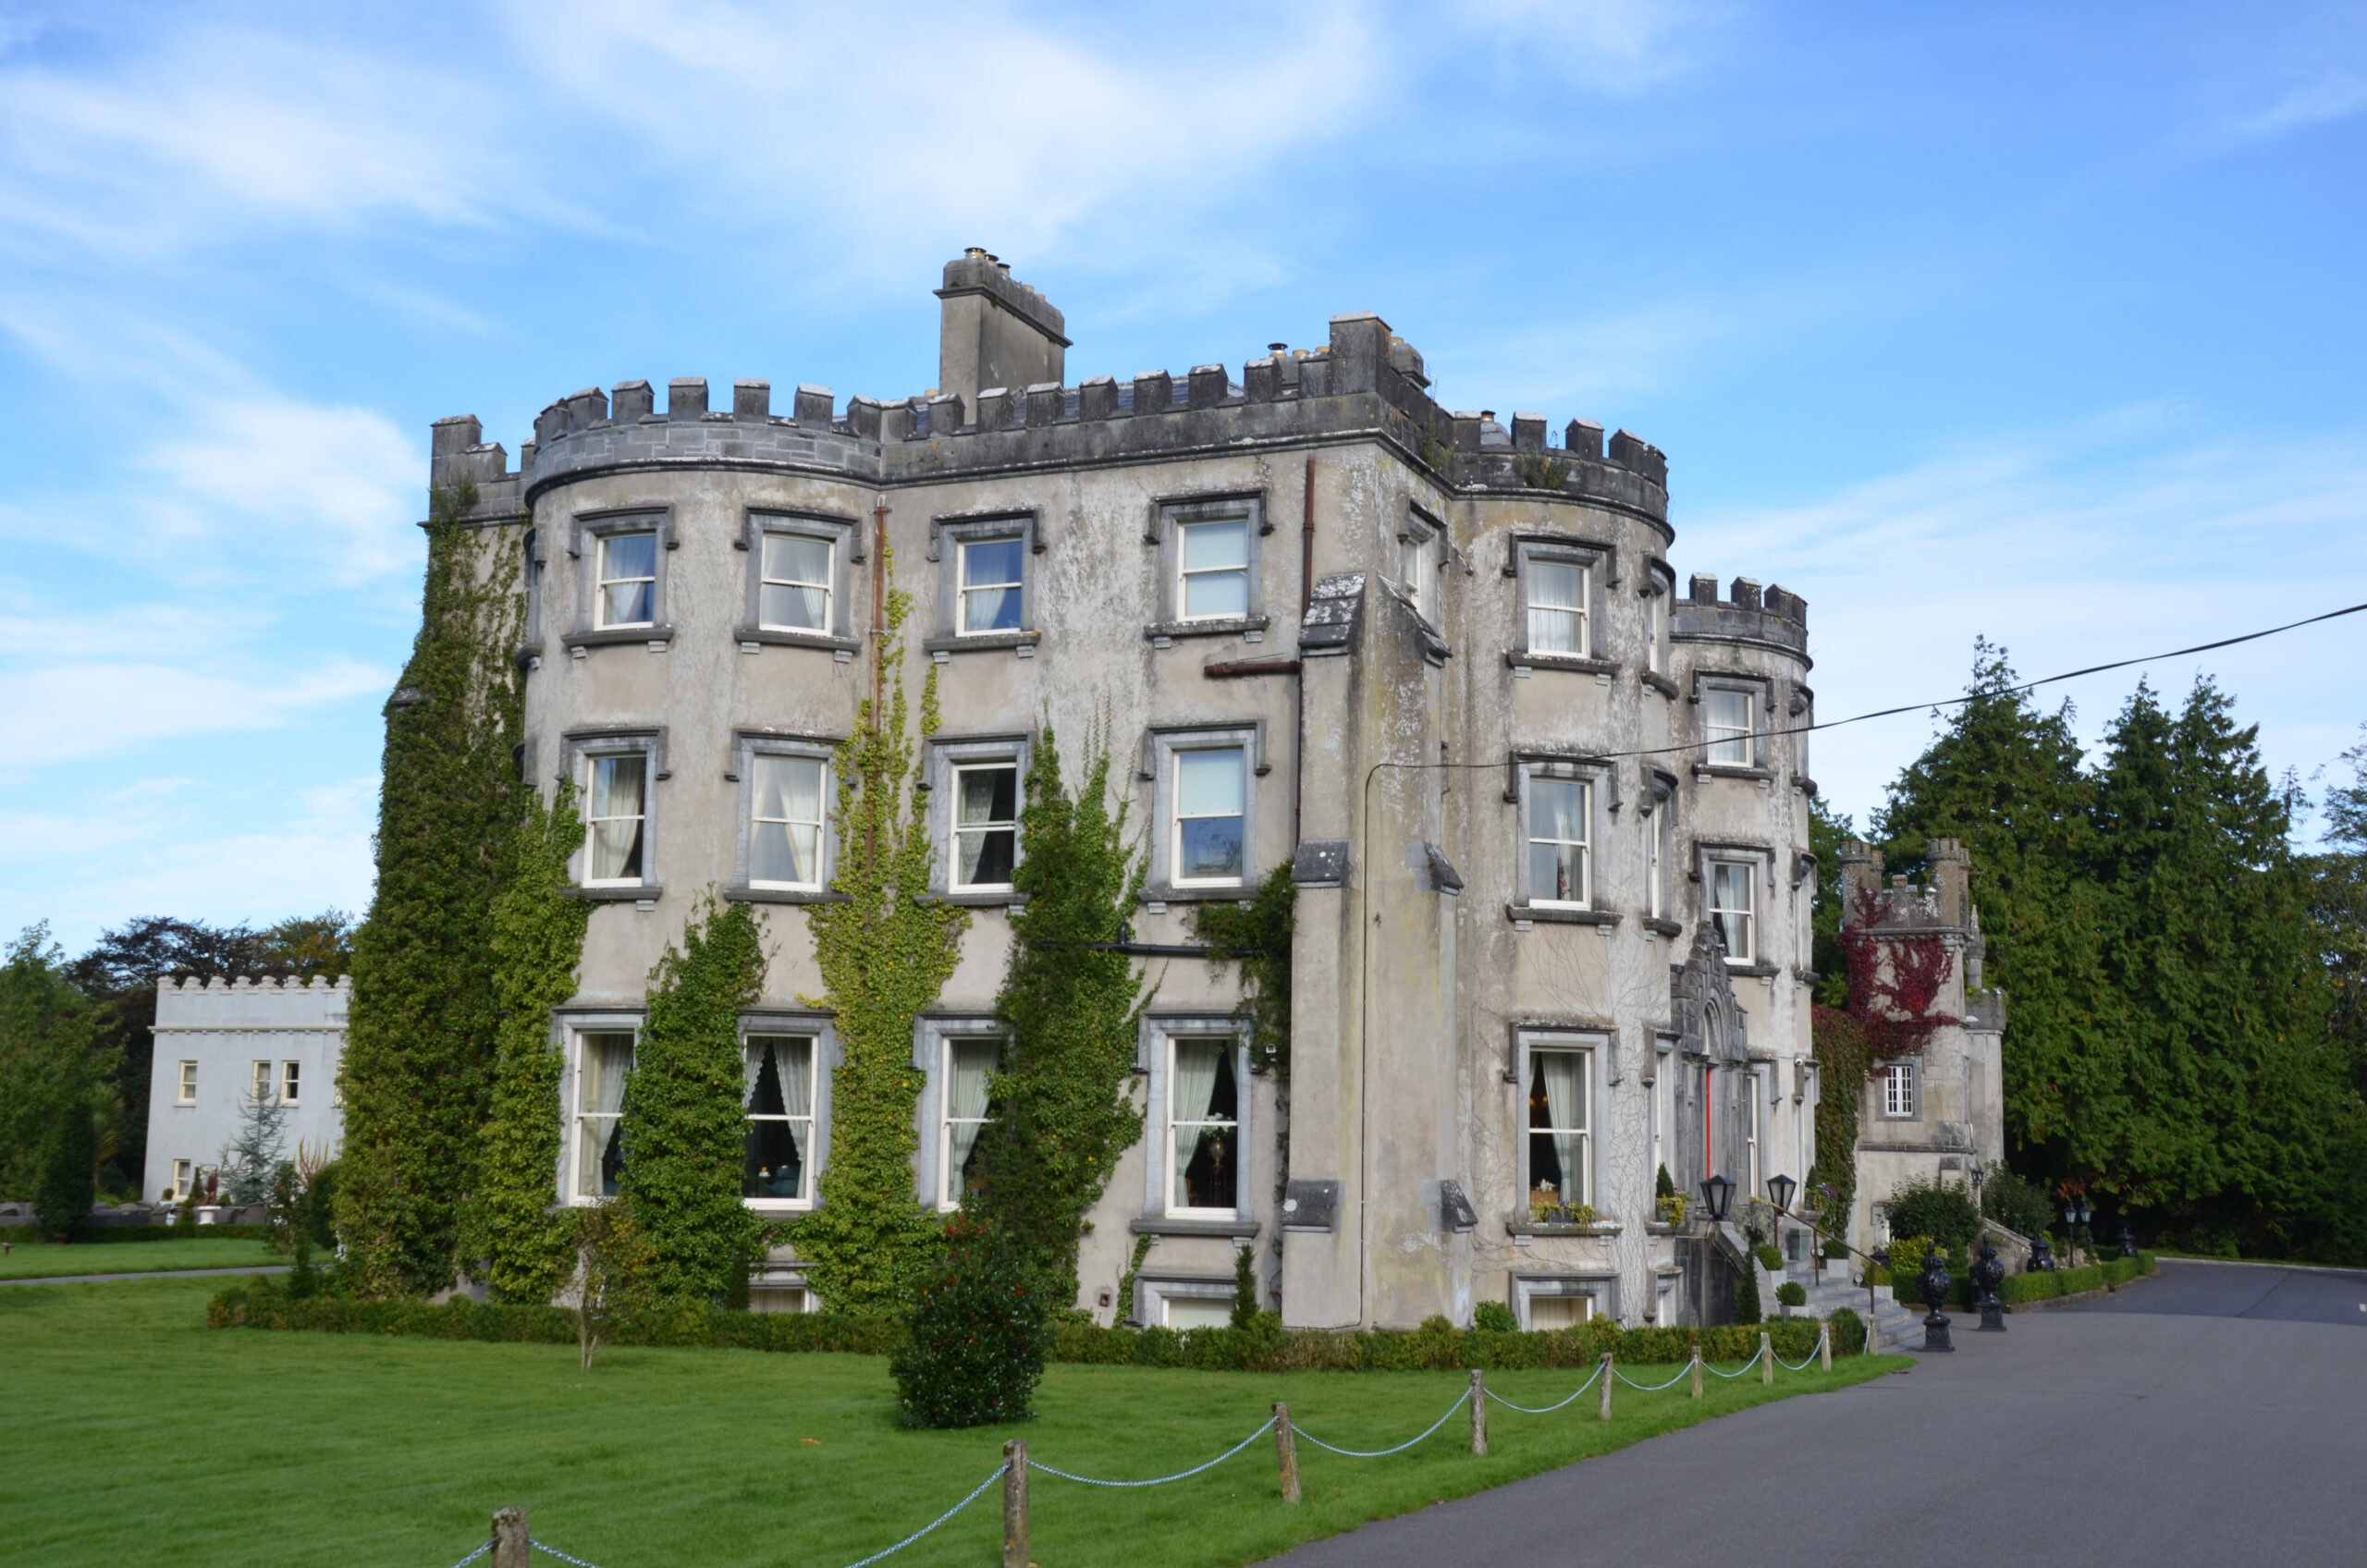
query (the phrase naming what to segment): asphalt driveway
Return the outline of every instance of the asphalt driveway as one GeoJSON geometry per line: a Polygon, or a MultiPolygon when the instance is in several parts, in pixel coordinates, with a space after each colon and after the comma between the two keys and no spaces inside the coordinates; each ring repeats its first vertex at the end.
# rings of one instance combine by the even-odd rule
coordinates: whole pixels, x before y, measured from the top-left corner
{"type": "Polygon", "coordinates": [[[1959,1317],[1955,1355],[1917,1356],[1913,1370],[1838,1392],[1782,1402],[1295,1550],[1279,1561],[1296,1568],[1508,1568],[1529,1563],[1894,1567],[1906,1561],[2172,1567],[2361,1561],[2367,1538],[2367,1335],[2349,1331],[2367,1322],[2367,1273],[2283,1270],[2164,1260],[2160,1275],[2100,1303],[2012,1316],[2005,1334],[1974,1332],[1971,1314],[1959,1317]]]}

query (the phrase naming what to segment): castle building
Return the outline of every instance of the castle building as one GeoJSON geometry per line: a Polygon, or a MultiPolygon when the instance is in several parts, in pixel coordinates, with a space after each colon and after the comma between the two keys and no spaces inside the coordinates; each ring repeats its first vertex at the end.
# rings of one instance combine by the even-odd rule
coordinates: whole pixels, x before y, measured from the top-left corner
{"type": "MultiPolygon", "coordinates": [[[[1073,738],[1104,715],[1148,864],[1135,940],[1188,946],[1195,904],[1246,899],[1282,864],[1298,886],[1288,1092],[1247,1049],[1233,970],[1191,960],[1155,964],[1134,1088],[1147,1122],[1090,1219],[1078,1303],[1100,1316],[1186,1327],[1222,1318],[1240,1245],[1294,1327],[1404,1326],[1502,1301],[1529,1326],[1716,1318],[1711,1229],[1656,1217],[1656,1171],[1689,1194],[1712,1173],[1750,1194],[1809,1172],[1817,1084],[1809,1039],[1809,769],[1806,606],[1784,589],[1675,573],[1664,455],[1625,431],[1439,408],[1417,351],[1372,313],[1334,316],[1325,343],[1221,364],[1068,382],[1062,313],[978,251],[944,267],[937,388],[890,402],[738,381],[720,408],[699,379],[581,390],[543,411],[515,469],[471,417],[435,425],[432,482],[473,481],[476,523],[497,532],[529,588],[526,766],[545,788],[573,780],[589,820],[575,876],[593,911],[577,997],[560,1011],[568,1133],[554,1192],[577,1203],[614,1188],[619,1109],[651,966],[707,887],[760,911],[775,957],[746,1027],[750,1125],[746,1202],[770,1216],[807,1209],[830,1152],[833,1041],[803,909],[832,895],[831,760],[873,679],[885,565],[918,603],[904,680],[935,666],[944,725],[925,748],[938,897],[975,908],[959,968],[912,1041],[924,1083],[914,1193],[933,1209],[959,1205],[996,1054],[1021,782],[1039,724],[1073,738]]],[[[761,1295],[800,1305],[794,1248],[777,1254],[761,1295]]]]}
{"type": "Polygon", "coordinates": [[[342,1145],[343,1119],[338,1082],[351,988],[350,977],[237,981],[165,976],[158,979],[144,1197],[164,1205],[182,1200],[210,1173],[217,1173],[240,1131],[246,1107],[259,1099],[286,1109],[282,1131],[287,1158],[332,1159],[342,1145]]]}
{"type": "Polygon", "coordinates": [[[1853,839],[1841,854],[1844,937],[1870,944],[1867,980],[1880,994],[1870,999],[1872,1012],[1929,1020],[1911,1047],[1875,1059],[1863,1089],[1858,1148],[1858,1197],[1850,1232],[1857,1237],[1886,1234],[1879,1206],[1909,1180],[1978,1187],[1989,1171],[2005,1169],[2002,1048],[2006,998],[1983,982],[1985,946],[1970,892],[1970,855],[1958,839],[1933,837],[1926,844],[1927,882],[1918,887],[1900,875],[1883,882],[1883,856],[1870,845],[1853,839]]]}

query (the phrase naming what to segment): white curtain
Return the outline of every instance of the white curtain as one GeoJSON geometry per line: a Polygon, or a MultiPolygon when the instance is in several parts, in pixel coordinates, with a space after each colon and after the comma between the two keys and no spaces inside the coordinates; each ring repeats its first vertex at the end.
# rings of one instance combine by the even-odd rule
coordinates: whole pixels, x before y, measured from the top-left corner
{"type": "Polygon", "coordinates": [[[1174,1069],[1171,1089],[1174,1132],[1174,1183],[1171,1204],[1184,1207],[1187,1201],[1185,1172],[1195,1155],[1201,1128],[1187,1124],[1206,1121],[1209,1118],[1225,1043],[1178,1041],[1173,1048],[1174,1069]]]}
{"type": "Polygon", "coordinates": [[[1579,1203],[1583,1192],[1579,1167],[1580,1135],[1575,1129],[1583,1126],[1584,1109],[1581,1090],[1581,1058],[1573,1051],[1538,1052],[1539,1068],[1545,1085],[1553,1146],[1562,1172],[1561,1198],[1564,1203],[1579,1203]]]}
{"type": "Polygon", "coordinates": [[[785,1111],[790,1120],[787,1129],[802,1170],[810,1162],[806,1119],[811,1117],[811,1040],[785,1039],[773,1042],[776,1069],[781,1088],[785,1111]]]}
{"type": "Polygon", "coordinates": [[[951,1046],[952,1071],[948,1090],[949,1169],[946,1174],[946,1190],[957,1202],[963,1192],[963,1175],[969,1157],[981,1132],[988,1107],[988,1075],[999,1063],[1001,1041],[990,1038],[982,1040],[955,1040],[951,1046]]]}
{"type": "Polygon", "coordinates": [[[615,880],[640,876],[640,843],[643,829],[644,756],[638,754],[595,759],[591,815],[593,819],[593,863],[591,875],[593,880],[615,880]]]}

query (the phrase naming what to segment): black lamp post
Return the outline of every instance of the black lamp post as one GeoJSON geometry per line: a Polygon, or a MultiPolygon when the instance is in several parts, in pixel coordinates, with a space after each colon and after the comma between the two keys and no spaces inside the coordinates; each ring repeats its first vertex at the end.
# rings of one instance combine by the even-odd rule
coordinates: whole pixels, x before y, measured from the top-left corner
{"type": "Polygon", "coordinates": [[[1951,1321],[1942,1309],[1953,1284],[1953,1279],[1946,1268],[1945,1259],[1934,1241],[1926,1256],[1919,1283],[1929,1313],[1924,1320],[1925,1337],[1922,1348],[1925,1352],[1953,1353],[1954,1348],[1950,1336],[1951,1321]]]}
{"type": "Polygon", "coordinates": [[[1699,1184],[1703,1197],[1705,1217],[1713,1222],[1723,1222],[1727,1219],[1734,1186],[1732,1182],[1721,1175],[1713,1175],[1699,1184]]]}

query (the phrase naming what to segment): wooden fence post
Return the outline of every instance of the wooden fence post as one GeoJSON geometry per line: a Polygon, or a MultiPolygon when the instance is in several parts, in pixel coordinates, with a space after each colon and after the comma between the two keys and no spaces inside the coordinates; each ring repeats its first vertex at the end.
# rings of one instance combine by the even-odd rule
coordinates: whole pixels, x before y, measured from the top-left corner
{"type": "Polygon", "coordinates": [[[1483,1370],[1475,1368],[1469,1374],[1469,1392],[1471,1439],[1471,1452],[1475,1457],[1484,1457],[1488,1454],[1486,1400],[1483,1370]]]}
{"type": "Polygon", "coordinates": [[[1762,1373],[1761,1380],[1763,1386],[1772,1386],[1774,1381],[1774,1354],[1772,1348],[1772,1338],[1768,1331],[1762,1330],[1760,1337],[1760,1359],[1762,1373]]]}
{"type": "Polygon", "coordinates": [[[1600,1358],[1600,1386],[1599,1397],[1599,1412],[1600,1420],[1609,1421],[1613,1415],[1613,1382],[1614,1376],[1614,1365],[1613,1353],[1605,1352],[1600,1358]]]}
{"type": "Polygon", "coordinates": [[[1832,1369],[1832,1339],[1830,1320],[1821,1327],[1819,1344],[1822,1370],[1829,1373],[1832,1369]]]}
{"type": "Polygon", "coordinates": [[[492,1537],[491,1559],[492,1568],[530,1568],[530,1541],[527,1512],[521,1508],[506,1507],[492,1514],[492,1537]]]}
{"type": "Polygon", "coordinates": [[[1285,1503],[1294,1505],[1301,1501],[1300,1477],[1295,1453],[1294,1435],[1287,1403],[1278,1402],[1273,1406],[1275,1442],[1282,1499],[1285,1503]]]}
{"type": "Polygon", "coordinates": [[[1003,1491],[1004,1514],[1002,1561],[1003,1568],[1029,1568],[1028,1469],[1026,1444],[1023,1439],[1011,1439],[1003,1446],[1006,1463],[1003,1491]]]}

